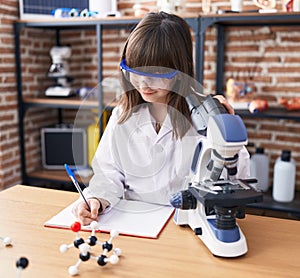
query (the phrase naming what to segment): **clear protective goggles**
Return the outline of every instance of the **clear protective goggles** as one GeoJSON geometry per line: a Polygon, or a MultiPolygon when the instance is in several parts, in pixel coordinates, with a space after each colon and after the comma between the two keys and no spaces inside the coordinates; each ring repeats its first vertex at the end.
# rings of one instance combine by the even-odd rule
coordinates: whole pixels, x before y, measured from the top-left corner
{"type": "Polygon", "coordinates": [[[174,70],[172,71],[168,68],[160,67],[156,66],[138,67],[133,69],[127,66],[125,58],[120,62],[120,67],[126,79],[135,86],[139,86],[143,83],[145,85],[153,88],[157,88],[170,89],[170,81],[178,74],[178,70],[174,70]]]}
{"type": "Polygon", "coordinates": [[[139,67],[144,70],[143,71],[137,70],[140,68],[135,68],[135,69],[128,67],[126,63],[126,59],[123,59],[120,64],[120,67],[124,74],[125,72],[130,73],[136,74],[142,76],[158,78],[172,79],[173,78],[177,75],[178,71],[179,70],[175,70],[170,72],[158,72],[162,69],[166,69],[167,68],[148,66],[150,67],[139,67]]]}

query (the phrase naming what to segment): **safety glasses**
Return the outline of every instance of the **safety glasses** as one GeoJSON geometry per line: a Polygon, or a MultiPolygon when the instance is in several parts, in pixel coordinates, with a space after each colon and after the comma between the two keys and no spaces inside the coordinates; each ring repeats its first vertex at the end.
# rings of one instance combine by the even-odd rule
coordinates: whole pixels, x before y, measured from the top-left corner
{"type": "Polygon", "coordinates": [[[171,79],[175,77],[178,73],[178,70],[176,70],[169,72],[164,72],[168,69],[167,68],[157,67],[151,67],[153,66],[145,67],[141,67],[133,69],[133,68],[128,67],[126,63],[126,59],[123,59],[120,64],[120,68],[127,77],[129,72],[137,75],[148,77],[158,78],[171,79]],[[142,69],[144,70],[139,70],[137,69],[142,69]]]}

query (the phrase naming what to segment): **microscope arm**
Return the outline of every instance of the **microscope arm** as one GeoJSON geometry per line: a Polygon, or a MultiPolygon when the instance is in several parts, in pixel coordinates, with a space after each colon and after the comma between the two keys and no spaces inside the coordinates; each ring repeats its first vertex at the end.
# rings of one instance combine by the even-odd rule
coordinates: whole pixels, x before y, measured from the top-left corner
{"type": "MultiPolygon", "coordinates": [[[[234,177],[237,172],[237,167],[238,153],[243,146],[247,144],[247,133],[245,125],[239,116],[229,114],[223,105],[215,98],[210,95],[200,101],[197,99],[195,95],[189,95],[186,99],[191,111],[191,116],[193,123],[199,134],[206,135],[208,141],[211,146],[210,155],[211,156],[207,165],[207,169],[211,172],[209,179],[215,181],[219,179],[224,167],[227,169],[229,176],[234,177]]],[[[203,167],[203,165],[198,161],[198,170],[193,172],[198,172],[198,176],[203,167]]],[[[193,164],[201,157],[195,157],[201,154],[201,150],[199,153],[195,152],[194,160],[193,164]]]]}

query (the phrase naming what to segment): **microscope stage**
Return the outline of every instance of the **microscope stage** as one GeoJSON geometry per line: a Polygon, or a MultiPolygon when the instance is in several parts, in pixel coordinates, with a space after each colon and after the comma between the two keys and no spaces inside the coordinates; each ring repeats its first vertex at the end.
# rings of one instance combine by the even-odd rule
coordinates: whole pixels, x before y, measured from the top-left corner
{"type": "Polygon", "coordinates": [[[218,191],[217,194],[213,194],[206,191],[201,190],[201,188],[194,187],[190,187],[189,190],[193,196],[205,206],[207,207],[211,207],[215,205],[220,206],[228,207],[235,206],[242,206],[250,203],[263,202],[263,194],[254,190],[250,186],[249,189],[245,189],[236,185],[236,187],[231,187],[231,190],[222,191],[218,191]]]}

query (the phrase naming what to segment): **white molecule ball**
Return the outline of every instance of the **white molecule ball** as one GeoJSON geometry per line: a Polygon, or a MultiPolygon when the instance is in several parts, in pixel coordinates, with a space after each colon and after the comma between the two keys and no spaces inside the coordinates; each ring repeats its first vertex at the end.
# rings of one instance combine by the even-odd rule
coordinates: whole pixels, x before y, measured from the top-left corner
{"type": "Polygon", "coordinates": [[[86,254],[90,249],[90,246],[86,243],[82,243],[84,244],[79,245],[79,249],[82,253],[86,254]]]}
{"type": "Polygon", "coordinates": [[[115,255],[120,256],[122,254],[122,250],[119,248],[115,248],[114,251],[115,255]]]}
{"type": "Polygon", "coordinates": [[[118,236],[119,234],[120,233],[116,230],[111,230],[110,234],[112,238],[113,237],[114,238],[118,236]]]}
{"type": "Polygon", "coordinates": [[[10,237],[5,237],[3,240],[4,245],[7,246],[7,245],[11,245],[12,240],[11,239],[10,237]]]}
{"type": "Polygon", "coordinates": [[[93,229],[97,229],[98,227],[98,222],[96,221],[92,221],[90,225],[91,228],[93,229]]]}
{"type": "Polygon", "coordinates": [[[78,274],[78,268],[75,266],[70,266],[68,270],[69,274],[73,276],[78,274]]]}
{"type": "Polygon", "coordinates": [[[64,253],[68,251],[68,247],[67,244],[62,244],[59,249],[61,253],[64,253]]]}
{"type": "Polygon", "coordinates": [[[111,255],[109,259],[109,262],[112,264],[117,264],[119,260],[119,257],[116,255],[111,255]]]}

